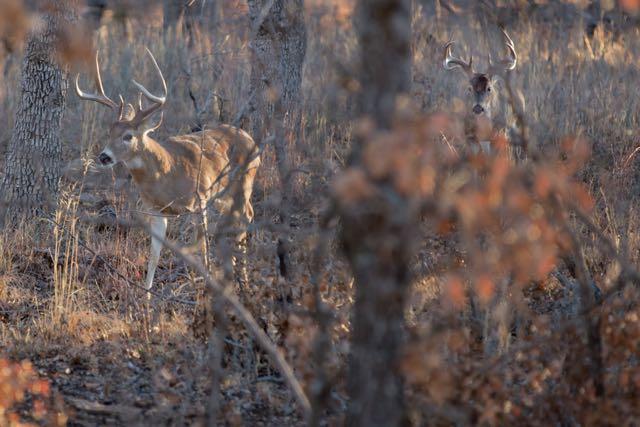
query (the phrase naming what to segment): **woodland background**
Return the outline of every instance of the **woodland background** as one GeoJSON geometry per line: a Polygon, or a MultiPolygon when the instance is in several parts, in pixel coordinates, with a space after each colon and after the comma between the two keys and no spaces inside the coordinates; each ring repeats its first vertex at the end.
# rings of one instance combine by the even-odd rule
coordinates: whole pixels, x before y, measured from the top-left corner
{"type": "MultiPolygon", "coordinates": [[[[0,424],[83,425],[634,425],[640,417],[639,209],[640,179],[638,161],[640,22],[637,1],[344,0],[44,1],[0,0],[0,170],[4,229],[0,239],[0,424]],[[77,72],[90,73],[95,52],[99,48],[106,91],[132,96],[130,80],[154,75],[143,48],[152,50],[169,84],[169,98],[158,138],[228,122],[246,129],[262,147],[262,162],[252,200],[257,215],[250,229],[248,252],[249,283],[239,288],[216,274],[217,253],[210,278],[221,286],[210,294],[219,304],[214,321],[202,311],[201,291],[206,285],[177,253],[164,249],[150,306],[139,286],[145,274],[148,238],[129,221],[138,206],[135,188],[123,168],[107,172],[84,167],[102,149],[109,116],[98,106],[80,101],[67,86],[77,72]],[[469,106],[463,77],[442,67],[443,46],[452,38],[458,51],[483,61],[502,52],[500,25],[510,33],[518,53],[518,66],[500,90],[522,92],[527,106],[519,118],[528,159],[515,165],[501,150],[490,156],[469,154],[461,127],[469,106]],[[49,122],[31,122],[20,107],[24,80],[44,69],[50,72],[55,101],[44,102],[49,122]],[[244,315],[217,291],[229,289],[265,336],[247,328],[244,315]]],[[[182,240],[189,222],[181,218],[169,225],[171,239],[182,240]]],[[[496,135],[496,148],[507,143],[496,135]]]]}

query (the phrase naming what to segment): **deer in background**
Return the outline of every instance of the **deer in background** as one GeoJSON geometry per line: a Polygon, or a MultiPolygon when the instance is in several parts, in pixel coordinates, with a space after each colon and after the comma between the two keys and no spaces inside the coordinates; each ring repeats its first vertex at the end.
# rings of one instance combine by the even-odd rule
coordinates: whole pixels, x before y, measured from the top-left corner
{"type": "Polygon", "coordinates": [[[242,130],[228,125],[222,125],[203,131],[161,139],[154,139],[149,135],[161,124],[150,124],[150,118],[164,107],[168,92],[164,77],[152,53],[147,49],[159,78],[163,91],[162,95],[154,95],[141,84],[133,80],[133,84],[140,90],[137,107],[126,103],[120,94],[118,104],[105,95],[100,70],[98,54],[95,63],[95,82],[99,93],[86,93],[79,88],[79,74],[75,82],[76,93],[82,100],[95,101],[110,108],[114,113],[114,119],[108,130],[104,147],[96,160],[104,167],[111,167],[122,161],[130,173],[139,191],[140,197],[148,212],[151,232],[151,246],[144,288],[151,289],[166,232],[168,218],[182,214],[194,214],[201,220],[196,227],[198,240],[201,244],[206,260],[207,208],[210,201],[215,201],[222,210],[230,211],[236,222],[243,222],[234,238],[237,245],[244,245],[246,226],[253,218],[253,209],[250,201],[255,177],[260,163],[257,146],[249,135],[242,130]],[[151,104],[143,109],[143,97],[151,104]]]}
{"type": "MultiPolygon", "coordinates": [[[[468,140],[474,152],[482,151],[488,155],[491,151],[491,138],[494,130],[504,132],[510,142],[511,149],[516,159],[521,156],[518,138],[519,134],[514,112],[507,98],[499,90],[498,78],[506,79],[506,73],[513,71],[517,64],[517,56],[514,43],[507,33],[501,28],[508,53],[507,57],[494,64],[489,57],[489,66],[486,72],[476,72],[473,68],[473,60],[471,56],[468,62],[452,55],[453,40],[446,44],[444,48],[444,58],[443,65],[446,70],[461,69],[467,77],[469,85],[468,90],[470,101],[465,128],[468,140]]],[[[524,100],[520,93],[516,101],[521,104],[519,108],[524,109],[524,100]]]]}
{"type": "MultiPolygon", "coordinates": [[[[500,80],[507,82],[507,74],[516,69],[518,59],[514,43],[505,30],[501,29],[508,55],[494,64],[489,56],[489,65],[485,72],[474,72],[472,56],[466,61],[453,55],[452,48],[455,42],[451,41],[445,45],[443,66],[447,70],[461,69],[468,79],[468,102],[464,121],[466,137],[472,152],[477,153],[481,151],[487,155],[492,153],[492,141],[497,131],[503,133],[509,142],[508,151],[513,160],[520,161],[523,157],[521,134],[517,124],[515,108],[523,111],[524,102],[520,93],[517,100],[515,95],[504,93],[508,88],[500,86],[500,80]]],[[[511,328],[518,323],[517,313],[512,310],[506,297],[507,294],[504,289],[499,291],[495,299],[482,310],[477,305],[473,296],[470,299],[471,318],[476,319],[473,328],[478,337],[482,337],[485,353],[488,355],[508,349],[511,338],[511,328]]]]}

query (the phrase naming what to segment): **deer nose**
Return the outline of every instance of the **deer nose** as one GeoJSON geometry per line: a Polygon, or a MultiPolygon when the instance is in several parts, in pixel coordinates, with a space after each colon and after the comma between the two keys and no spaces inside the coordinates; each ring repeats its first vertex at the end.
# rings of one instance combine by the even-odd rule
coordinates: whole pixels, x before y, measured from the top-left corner
{"type": "Polygon", "coordinates": [[[112,163],[113,163],[113,159],[107,154],[105,152],[101,152],[98,158],[98,161],[103,165],[108,165],[112,163]]]}
{"type": "Polygon", "coordinates": [[[477,104],[473,107],[473,112],[478,115],[479,114],[483,113],[485,111],[483,107],[481,105],[477,104]]]}

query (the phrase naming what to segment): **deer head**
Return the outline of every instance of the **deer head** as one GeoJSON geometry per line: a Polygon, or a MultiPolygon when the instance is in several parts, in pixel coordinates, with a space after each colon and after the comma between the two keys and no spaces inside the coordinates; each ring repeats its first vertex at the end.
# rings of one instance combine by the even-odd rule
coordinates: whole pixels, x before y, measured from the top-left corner
{"type": "Polygon", "coordinates": [[[99,57],[97,52],[95,63],[95,83],[99,93],[93,94],[82,91],[79,86],[79,73],[76,77],[75,86],[77,95],[83,100],[94,101],[106,106],[113,110],[115,118],[109,128],[106,145],[97,158],[99,165],[111,167],[119,161],[126,162],[135,157],[136,153],[142,149],[146,135],[159,127],[162,120],[162,115],[158,124],[150,125],[149,120],[154,113],[161,110],[165,103],[168,92],[165,80],[153,54],[147,49],[149,55],[159,76],[164,92],[162,96],[153,95],[143,85],[132,79],[133,84],[140,90],[137,107],[125,102],[121,94],[118,104],[105,95],[100,72],[99,57]],[[143,109],[143,97],[152,104],[143,109]]]}
{"type": "Polygon", "coordinates": [[[515,69],[517,62],[517,57],[514,44],[504,29],[501,29],[508,52],[508,56],[497,63],[493,63],[489,57],[489,66],[486,72],[474,72],[472,64],[473,59],[471,56],[468,62],[453,56],[452,49],[455,42],[451,41],[444,46],[444,60],[443,65],[446,70],[460,69],[465,72],[470,85],[468,89],[471,99],[471,111],[476,115],[484,115],[491,118],[492,110],[497,94],[494,89],[495,77],[504,77],[506,73],[515,69]]]}

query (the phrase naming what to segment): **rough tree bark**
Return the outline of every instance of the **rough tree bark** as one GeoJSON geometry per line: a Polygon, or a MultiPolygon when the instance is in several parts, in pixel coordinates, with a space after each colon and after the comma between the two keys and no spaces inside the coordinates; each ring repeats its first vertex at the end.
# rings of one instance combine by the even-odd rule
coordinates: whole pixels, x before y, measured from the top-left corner
{"type": "Polygon", "coordinates": [[[61,142],[60,137],[61,119],[65,108],[67,87],[67,68],[57,63],[56,52],[64,26],[75,19],[74,1],[70,0],[59,0],[50,2],[43,19],[43,24],[35,29],[28,39],[22,68],[21,95],[6,158],[4,174],[0,188],[0,219],[5,225],[16,224],[20,219],[45,215],[55,207],[58,191],[61,168],[61,142]]]}
{"type": "Polygon", "coordinates": [[[306,28],[304,20],[304,0],[248,0],[250,20],[253,34],[251,43],[252,55],[252,70],[251,75],[252,95],[250,108],[252,117],[253,136],[258,141],[263,141],[267,134],[272,135],[282,194],[279,216],[285,230],[278,243],[278,255],[280,259],[280,271],[283,276],[287,276],[288,269],[286,260],[288,256],[287,237],[290,219],[291,171],[287,150],[288,140],[287,135],[297,135],[300,121],[299,108],[301,94],[302,70],[306,52],[306,28]]]}
{"type": "MultiPolygon", "coordinates": [[[[353,272],[356,295],[352,315],[351,355],[349,363],[348,386],[350,398],[346,425],[355,426],[398,426],[406,423],[402,378],[400,373],[399,358],[404,332],[404,311],[406,296],[410,283],[410,261],[413,251],[412,241],[419,221],[404,196],[398,193],[390,183],[373,181],[375,194],[355,206],[337,201],[341,222],[340,240],[353,272]]],[[[359,0],[356,22],[361,52],[360,75],[361,89],[359,103],[361,115],[371,118],[380,132],[391,127],[398,95],[408,92],[410,79],[410,0],[359,0]]],[[[358,170],[366,169],[361,154],[367,140],[357,139],[354,144],[349,167],[358,170]]]]}

